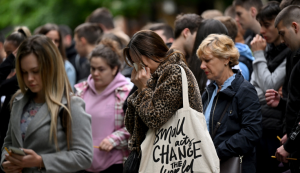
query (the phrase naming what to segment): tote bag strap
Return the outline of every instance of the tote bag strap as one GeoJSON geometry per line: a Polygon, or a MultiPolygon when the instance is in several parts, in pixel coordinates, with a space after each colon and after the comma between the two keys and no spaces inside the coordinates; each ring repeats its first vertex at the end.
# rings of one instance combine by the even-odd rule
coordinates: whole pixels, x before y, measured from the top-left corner
{"type": "Polygon", "coordinates": [[[182,90],[183,104],[183,108],[187,109],[188,108],[190,107],[188,95],[188,85],[186,73],[184,69],[179,65],[177,65],[181,68],[182,84],[182,90]]]}

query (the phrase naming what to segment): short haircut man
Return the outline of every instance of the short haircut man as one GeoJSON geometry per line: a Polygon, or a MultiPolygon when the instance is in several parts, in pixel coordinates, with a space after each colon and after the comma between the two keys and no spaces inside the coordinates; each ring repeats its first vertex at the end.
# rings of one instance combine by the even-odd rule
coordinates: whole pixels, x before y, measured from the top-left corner
{"type": "Polygon", "coordinates": [[[236,15],[236,19],[241,25],[245,30],[249,29],[253,31],[255,34],[259,34],[260,32],[260,25],[256,20],[256,16],[263,5],[261,0],[235,0],[234,3],[236,15]]]}
{"type": "Polygon", "coordinates": [[[287,46],[292,50],[296,50],[300,48],[300,28],[299,30],[300,24],[300,6],[295,5],[291,5],[283,9],[277,16],[274,24],[275,26],[278,30],[279,34],[284,41],[287,46]]]}
{"type": "Polygon", "coordinates": [[[174,37],[173,28],[169,25],[165,23],[154,23],[156,24],[152,24],[148,26],[148,29],[155,32],[163,39],[165,43],[172,43],[174,39],[174,37]]]}
{"type": "Polygon", "coordinates": [[[100,25],[104,32],[106,32],[110,30],[114,29],[113,17],[110,11],[107,9],[103,7],[102,8],[98,8],[91,13],[91,15],[90,15],[86,18],[86,22],[92,23],[96,23],[100,25]]]}
{"type": "Polygon", "coordinates": [[[177,16],[175,21],[174,23],[175,27],[174,32],[175,39],[176,39],[180,36],[182,31],[186,28],[188,28],[192,34],[196,31],[197,31],[198,27],[200,24],[202,20],[202,17],[196,14],[181,14],[177,16]]]}
{"type": "Polygon", "coordinates": [[[87,57],[87,56],[97,44],[100,40],[103,34],[103,30],[101,29],[99,25],[91,23],[85,23],[76,27],[74,34],[74,39],[76,43],[75,47],[78,53],[81,57],[87,57]]]}
{"type": "Polygon", "coordinates": [[[180,51],[184,54],[185,58],[188,59],[191,55],[193,51],[193,48],[199,25],[200,26],[202,19],[203,21],[202,17],[196,14],[181,14],[176,17],[176,19],[174,23],[175,28],[174,29],[174,33],[175,39],[171,47],[171,49],[176,49],[180,51]]]}
{"type": "Polygon", "coordinates": [[[291,22],[295,22],[300,23],[300,15],[299,10],[300,12],[300,6],[295,5],[291,5],[283,9],[277,16],[275,20],[275,27],[282,21],[283,22],[283,26],[287,27],[293,23],[291,22]]]}
{"type": "MultiPolygon", "coordinates": [[[[300,61],[298,61],[294,66],[292,71],[290,75],[288,87],[288,98],[284,106],[285,110],[285,127],[288,139],[286,141],[282,146],[278,148],[275,155],[277,159],[283,162],[287,162],[286,158],[289,156],[292,158],[299,158],[299,150],[300,132],[299,134],[300,126],[300,116],[299,112],[300,98],[300,84],[299,80],[300,66],[300,61]]],[[[275,20],[275,27],[278,29],[280,37],[284,40],[284,42],[290,49],[295,50],[299,50],[300,46],[300,6],[295,5],[291,5],[283,9],[277,16],[275,20]]],[[[290,169],[292,173],[296,172],[298,173],[300,169],[299,162],[290,162],[290,169]]],[[[300,57],[299,51],[297,51],[293,58],[293,62],[300,57]]],[[[281,98],[280,101],[281,104],[281,98]]]]}
{"type": "Polygon", "coordinates": [[[99,41],[100,36],[102,36],[103,32],[101,28],[96,24],[89,23],[85,23],[80,25],[75,29],[75,34],[76,34],[78,38],[84,37],[87,41],[88,43],[93,45],[98,43],[99,41]]]}

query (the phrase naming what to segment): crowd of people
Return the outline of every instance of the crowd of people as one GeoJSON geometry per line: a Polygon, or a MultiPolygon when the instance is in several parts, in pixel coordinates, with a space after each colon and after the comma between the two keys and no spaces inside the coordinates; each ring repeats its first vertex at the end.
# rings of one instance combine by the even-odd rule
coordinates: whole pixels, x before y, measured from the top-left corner
{"type": "Polygon", "coordinates": [[[271,1],[265,4],[260,0],[235,0],[223,13],[217,10],[207,10],[200,15],[188,13],[177,15],[173,28],[165,23],[150,23],[130,37],[114,26],[112,13],[106,8],[98,8],[89,15],[84,23],[77,26],[73,32],[68,26],[48,23],[35,29],[33,33],[25,26],[17,27],[6,37],[0,34],[0,77],[1,119],[0,123],[1,167],[0,172],[12,173],[27,172],[44,172],[117,173],[138,172],[133,167],[138,168],[141,157],[151,157],[142,153],[141,146],[149,129],[158,130],[172,118],[175,112],[183,107],[182,70],[186,73],[188,96],[187,101],[192,109],[203,114],[208,132],[214,145],[221,165],[231,158],[239,157],[243,173],[300,173],[300,84],[297,78],[300,70],[300,1],[291,0],[271,1]]]}

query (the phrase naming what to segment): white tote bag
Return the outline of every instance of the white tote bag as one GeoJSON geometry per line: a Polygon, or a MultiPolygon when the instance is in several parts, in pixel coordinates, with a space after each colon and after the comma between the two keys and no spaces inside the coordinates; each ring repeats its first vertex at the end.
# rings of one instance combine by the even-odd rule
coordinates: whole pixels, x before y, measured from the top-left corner
{"type": "Polygon", "coordinates": [[[220,162],[213,143],[207,128],[205,118],[203,114],[191,108],[189,104],[188,93],[188,87],[186,74],[184,69],[180,65],[182,76],[183,104],[183,108],[179,109],[161,128],[157,130],[149,129],[144,140],[141,145],[142,156],[139,171],[139,173],[183,173],[187,172],[200,173],[220,173],[219,164],[220,162]]]}

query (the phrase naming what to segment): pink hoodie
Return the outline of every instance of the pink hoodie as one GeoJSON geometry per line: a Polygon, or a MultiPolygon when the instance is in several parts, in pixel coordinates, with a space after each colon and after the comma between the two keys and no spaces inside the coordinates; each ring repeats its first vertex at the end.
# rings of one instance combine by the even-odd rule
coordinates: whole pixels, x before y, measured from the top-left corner
{"type": "MultiPolygon", "coordinates": [[[[83,94],[83,98],[86,104],[86,112],[92,116],[92,129],[93,145],[98,147],[103,139],[110,135],[114,132],[115,116],[115,101],[116,103],[115,91],[117,88],[128,84],[125,77],[122,74],[118,73],[114,79],[106,88],[102,93],[98,94],[95,89],[94,82],[90,74],[87,81],[89,86],[84,95],[83,94]]],[[[114,148],[109,152],[101,151],[95,147],[94,149],[93,161],[91,167],[86,171],[93,172],[99,172],[104,170],[114,164],[123,164],[123,158],[122,151],[114,148]]]]}

